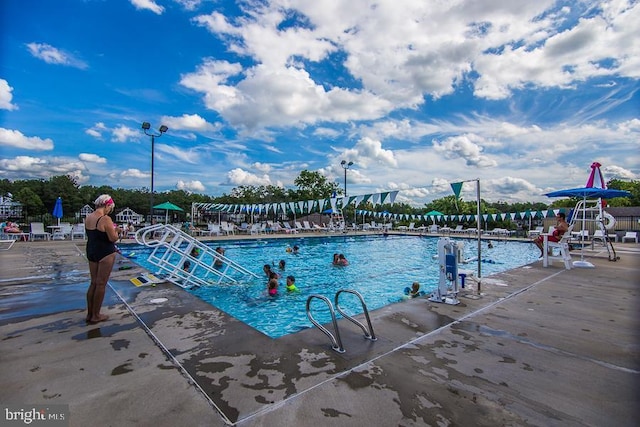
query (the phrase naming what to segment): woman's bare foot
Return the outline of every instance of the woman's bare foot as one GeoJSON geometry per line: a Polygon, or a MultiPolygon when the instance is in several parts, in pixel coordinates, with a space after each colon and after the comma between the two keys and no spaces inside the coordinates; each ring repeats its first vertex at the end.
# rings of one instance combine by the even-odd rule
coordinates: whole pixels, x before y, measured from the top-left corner
{"type": "Polygon", "coordinates": [[[109,317],[110,316],[101,314],[96,318],[92,318],[88,320],[87,319],[87,323],[92,324],[96,324],[100,322],[103,322],[109,319],[109,317]]]}

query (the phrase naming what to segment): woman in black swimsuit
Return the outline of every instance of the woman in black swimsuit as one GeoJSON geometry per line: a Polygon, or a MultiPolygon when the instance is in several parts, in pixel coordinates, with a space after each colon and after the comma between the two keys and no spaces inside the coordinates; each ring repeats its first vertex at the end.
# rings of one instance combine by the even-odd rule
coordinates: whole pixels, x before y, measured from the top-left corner
{"type": "Polygon", "coordinates": [[[86,322],[92,324],[107,320],[108,316],[100,313],[101,308],[105,293],[106,285],[109,279],[115,260],[117,249],[114,243],[118,240],[121,230],[117,228],[108,214],[112,212],[115,207],[114,202],[110,195],[103,194],[96,199],[94,203],[96,208],[94,212],[87,216],[85,220],[85,227],[87,238],[86,252],[91,278],[91,282],[87,294],[87,312],[86,322]]]}

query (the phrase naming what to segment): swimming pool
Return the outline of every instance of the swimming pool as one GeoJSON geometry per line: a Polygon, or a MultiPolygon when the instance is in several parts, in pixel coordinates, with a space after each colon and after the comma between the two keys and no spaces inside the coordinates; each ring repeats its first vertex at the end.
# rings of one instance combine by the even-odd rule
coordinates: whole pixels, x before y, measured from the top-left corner
{"type": "MultiPolygon", "coordinates": [[[[306,301],[311,294],[323,295],[333,302],[336,292],[341,289],[355,289],[362,295],[370,311],[404,300],[404,289],[416,280],[427,294],[436,289],[438,280],[437,237],[390,236],[345,236],[223,241],[208,242],[211,247],[222,246],[226,249],[225,255],[258,275],[259,279],[233,285],[214,285],[192,289],[187,291],[270,337],[277,338],[313,326],[306,316],[306,301]],[[277,297],[270,297],[266,291],[267,279],[262,270],[264,264],[273,265],[272,269],[282,275],[277,297]],[[350,264],[345,267],[332,266],[333,253],[344,253],[350,264]],[[285,282],[288,275],[295,276],[298,292],[287,292],[285,282]],[[286,248],[295,245],[301,247],[298,254],[287,253],[286,248]],[[287,262],[284,271],[277,268],[280,260],[287,262]]],[[[492,241],[493,248],[488,248],[488,242],[483,241],[482,277],[534,262],[538,259],[539,251],[532,243],[508,241],[492,241]]],[[[154,273],[158,269],[146,261],[146,257],[152,250],[148,248],[134,245],[122,249],[136,252],[137,256],[133,261],[154,273]]],[[[311,307],[314,318],[322,323],[331,322],[328,306],[314,298],[311,307]]],[[[363,312],[358,298],[347,294],[340,301],[341,307],[354,316],[363,312]]],[[[477,241],[469,239],[453,239],[465,242],[465,259],[477,256],[477,241]]],[[[477,272],[477,264],[474,262],[459,267],[477,272]]]]}

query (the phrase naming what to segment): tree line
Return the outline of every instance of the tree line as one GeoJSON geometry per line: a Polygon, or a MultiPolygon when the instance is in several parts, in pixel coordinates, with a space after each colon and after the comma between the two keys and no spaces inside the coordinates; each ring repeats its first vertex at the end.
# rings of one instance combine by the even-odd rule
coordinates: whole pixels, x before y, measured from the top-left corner
{"type": "MultiPolygon", "coordinates": [[[[45,179],[19,180],[11,181],[7,179],[0,180],[0,195],[11,195],[12,199],[22,204],[24,220],[30,216],[41,216],[51,212],[58,196],[62,197],[65,217],[77,213],[85,205],[93,206],[93,201],[101,194],[110,194],[116,202],[117,210],[128,207],[140,214],[149,215],[150,192],[148,188],[133,189],[115,188],[107,185],[101,186],[79,185],[72,176],[61,175],[45,179]]],[[[188,211],[192,203],[255,204],[324,199],[331,197],[334,192],[339,195],[343,193],[338,183],[329,181],[318,172],[303,170],[294,181],[295,188],[288,189],[271,185],[263,186],[239,186],[232,189],[229,194],[224,193],[217,197],[178,190],[174,190],[153,194],[156,204],[168,201],[188,211]]],[[[378,205],[375,210],[371,205],[360,205],[358,209],[418,215],[434,210],[447,214],[467,215],[477,213],[476,200],[466,201],[458,199],[452,194],[418,207],[402,203],[378,205]]],[[[577,199],[555,199],[549,204],[534,202],[510,203],[481,201],[481,213],[486,214],[546,210],[550,208],[574,207],[577,199]]],[[[612,199],[608,201],[609,206],[640,206],[640,181],[623,181],[614,179],[607,183],[608,188],[631,191],[631,197],[612,199]]],[[[346,217],[352,217],[354,213],[352,205],[344,211],[346,217]]]]}

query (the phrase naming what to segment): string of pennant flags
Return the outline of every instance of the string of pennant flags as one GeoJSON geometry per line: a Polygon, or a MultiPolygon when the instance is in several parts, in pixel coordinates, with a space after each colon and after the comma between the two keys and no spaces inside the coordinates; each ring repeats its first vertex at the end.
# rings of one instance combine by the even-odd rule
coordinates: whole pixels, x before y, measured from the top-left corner
{"type": "MultiPolygon", "coordinates": [[[[315,213],[332,213],[351,205],[357,206],[361,203],[369,202],[373,207],[387,203],[393,204],[399,191],[390,191],[363,195],[334,197],[321,199],[271,203],[245,204],[192,203],[192,214],[197,211],[216,212],[234,214],[242,213],[249,214],[262,214],[277,213],[300,215],[315,213]]],[[[424,220],[431,220],[435,222],[449,221],[464,222],[473,222],[477,219],[477,214],[449,214],[435,215],[381,212],[370,210],[356,210],[356,214],[368,217],[393,221],[413,220],[417,221],[424,220]]],[[[483,221],[494,221],[534,219],[543,219],[565,211],[563,208],[555,209],[506,213],[486,214],[481,215],[483,221]]]]}

